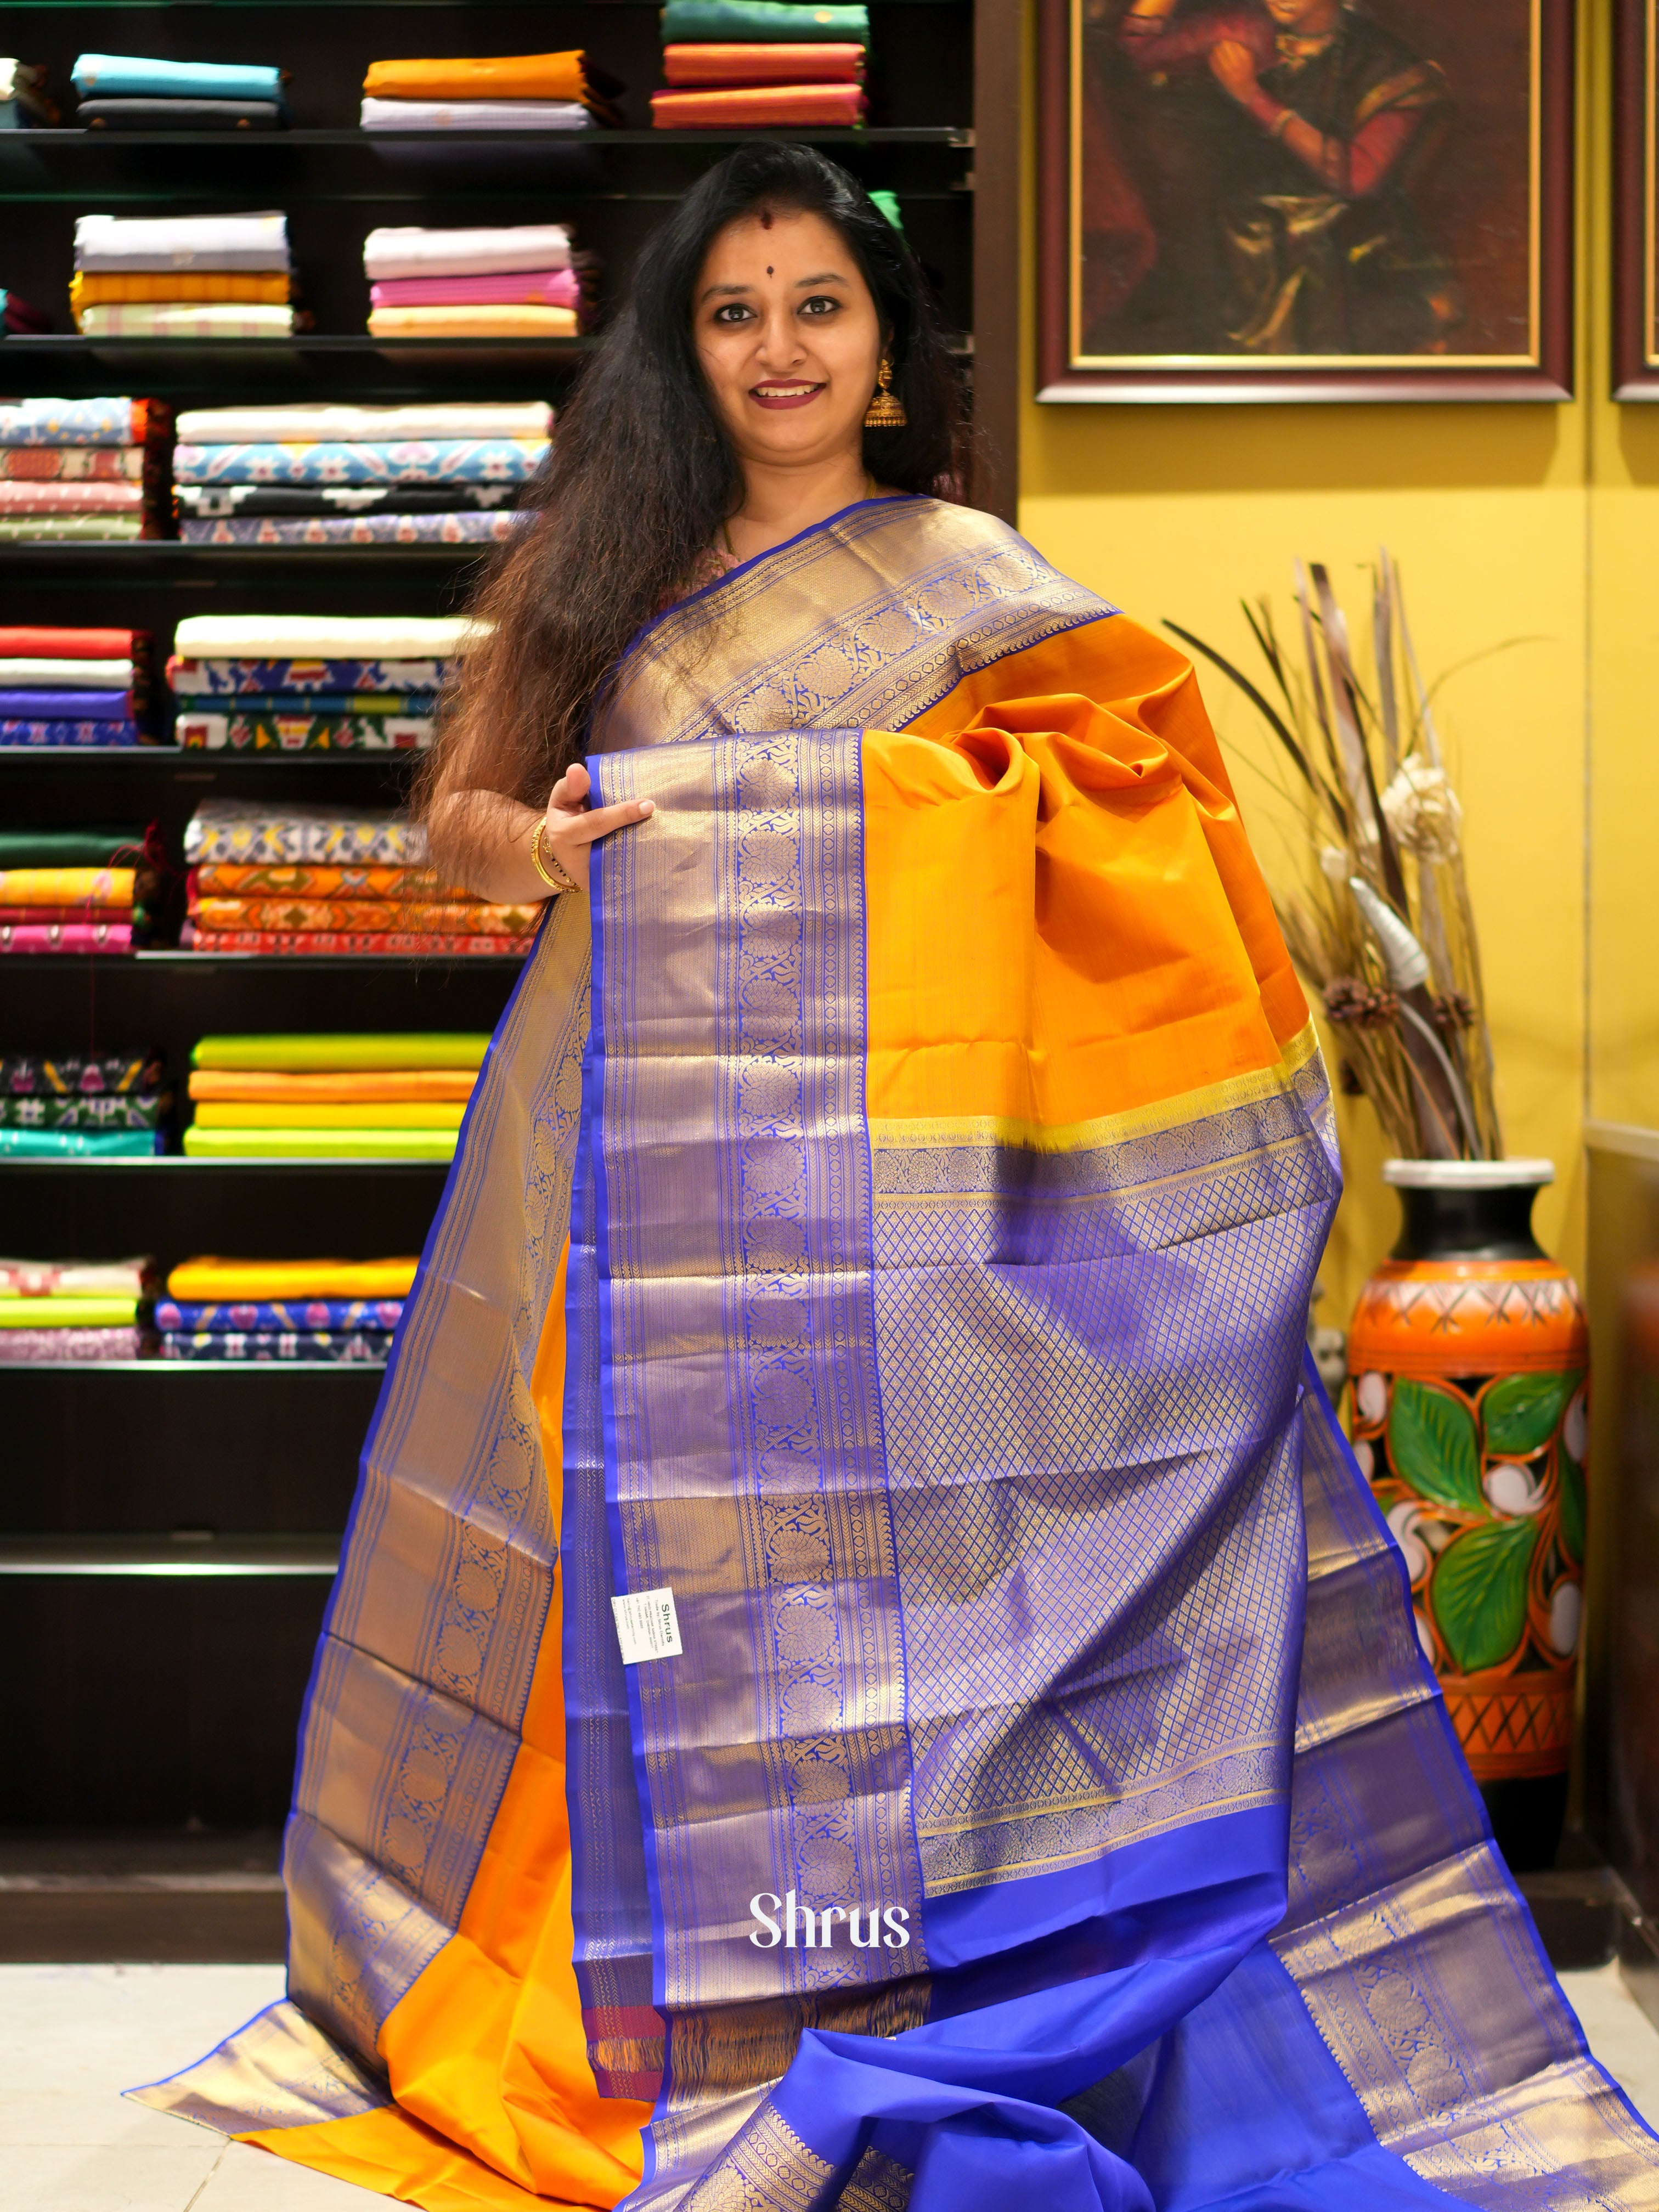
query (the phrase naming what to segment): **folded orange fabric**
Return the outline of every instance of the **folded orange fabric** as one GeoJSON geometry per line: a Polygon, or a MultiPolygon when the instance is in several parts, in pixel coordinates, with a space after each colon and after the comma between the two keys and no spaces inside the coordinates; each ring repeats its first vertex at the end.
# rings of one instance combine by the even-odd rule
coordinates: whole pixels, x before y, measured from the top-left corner
{"type": "Polygon", "coordinates": [[[201,1069],[191,1072],[188,1095],[196,1102],[238,1102],[276,1104],[384,1103],[466,1103],[477,1079],[472,1070],[443,1068],[320,1073],[293,1073],[201,1069]]]}
{"type": "Polygon", "coordinates": [[[775,42],[741,44],[675,44],[662,49],[665,81],[670,87],[798,86],[811,82],[858,82],[863,78],[866,50],[854,44],[793,44],[775,42]]]}
{"type": "Polygon", "coordinates": [[[568,337],[578,335],[578,316],[573,309],[531,305],[498,306],[468,305],[373,309],[367,325],[370,335],[390,337],[568,337]]]}
{"type": "Polygon", "coordinates": [[[76,273],[69,287],[71,308],[76,316],[88,306],[116,303],[176,301],[226,301],[278,305],[289,302],[290,279],[286,272],[181,271],[76,273]]]}
{"type": "Polygon", "coordinates": [[[581,50],[538,55],[376,61],[369,65],[362,87],[365,95],[374,97],[446,100],[525,98],[586,101],[589,95],[581,50]]]}
{"type": "Polygon", "coordinates": [[[653,123],[658,128],[702,129],[750,128],[798,125],[855,126],[864,120],[866,96],[858,84],[809,84],[798,86],[744,88],[720,90],[658,92],[652,95],[653,123]]]}

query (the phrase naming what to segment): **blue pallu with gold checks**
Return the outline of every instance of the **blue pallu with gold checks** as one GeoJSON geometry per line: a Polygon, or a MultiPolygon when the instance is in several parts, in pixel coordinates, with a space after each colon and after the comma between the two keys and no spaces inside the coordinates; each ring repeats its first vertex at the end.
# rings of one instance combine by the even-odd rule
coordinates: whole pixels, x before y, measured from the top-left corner
{"type": "Polygon", "coordinates": [[[388,1376],[307,1714],[288,1852],[291,1996],[149,2100],[439,2212],[546,2202],[696,2212],[991,2212],[1033,2196],[1050,2212],[1395,2212],[1453,2203],[1519,2212],[1659,2201],[1659,2146],[1588,2053],[1492,1841],[1416,1638],[1404,1570],[1305,1358],[1307,1293],[1340,1188],[1325,1074],[1186,665],[988,519],[920,501],[867,501],[676,608],[636,644],[595,740],[599,798],[652,797],[652,822],[598,848],[591,901],[554,907],[490,1051],[388,1376]],[[624,1654],[612,1601],[668,1594],[680,1649],[624,1654]]]}

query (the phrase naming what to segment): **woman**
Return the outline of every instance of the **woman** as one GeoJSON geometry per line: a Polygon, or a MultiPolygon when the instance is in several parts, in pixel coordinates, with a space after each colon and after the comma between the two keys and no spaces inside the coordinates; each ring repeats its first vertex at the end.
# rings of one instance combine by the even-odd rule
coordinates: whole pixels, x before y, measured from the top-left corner
{"type": "Polygon", "coordinates": [[[800,148],[738,152],[691,191],[642,259],[633,308],[563,421],[543,518],[485,592],[495,630],[469,674],[427,792],[437,854],[494,896],[548,891],[551,911],[488,1060],[381,1402],[306,1719],[287,1854],[291,1995],[149,2100],[439,2212],[530,2204],[958,2209],[1314,2206],[1651,2203],[1659,2149],[1588,2056],[1500,1864],[1415,1640],[1401,1569],[1302,1355],[1308,1286],[1339,1188],[1322,1068],[1186,663],[1042,562],[1009,528],[946,500],[956,449],[951,378],[909,255],[847,176],[800,148]]]}

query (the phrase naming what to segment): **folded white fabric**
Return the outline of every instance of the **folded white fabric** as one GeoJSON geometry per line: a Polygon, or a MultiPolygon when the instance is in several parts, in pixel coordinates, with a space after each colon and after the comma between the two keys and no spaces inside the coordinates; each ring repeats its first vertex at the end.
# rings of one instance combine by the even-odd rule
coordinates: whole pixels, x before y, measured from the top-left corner
{"type": "Polygon", "coordinates": [[[593,117],[581,103],[550,100],[479,100],[441,101],[366,97],[362,100],[361,127],[366,131],[588,131],[595,127],[593,117]]]}
{"type": "Polygon", "coordinates": [[[0,657],[0,690],[27,688],[124,690],[131,687],[134,665],[130,659],[67,659],[33,657],[0,657]]]}
{"type": "Polygon", "coordinates": [[[294,326],[291,307],[237,302],[128,302],[94,304],[80,310],[80,331],[83,337],[146,337],[270,338],[289,336],[294,326]]]}
{"type": "Polygon", "coordinates": [[[265,212],[183,217],[122,217],[94,213],[76,218],[75,232],[75,264],[82,272],[156,272],[185,269],[224,271],[287,271],[290,265],[284,213],[265,212]]]}
{"type": "Polygon", "coordinates": [[[572,241],[566,225],[546,224],[488,228],[428,230],[410,227],[371,230],[364,240],[364,268],[371,282],[415,276],[540,271],[569,267],[572,241]]]}
{"type": "Polygon", "coordinates": [[[486,634],[483,627],[461,616],[445,617],[232,615],[186,617],[175,627],[174,652],[179,659],[441,659],[461,654],[486,634]]]}
{"type": "Polygon", "coordinates": [[[153,1264],[147,1256],[110,1262],[50,1261],[0,1258],[0,1297],[39,1297],[123,1294],[139,1295],[143,1289],[146,1274],[153,1264]]]}
{"type": "Polygon", "coordinates": [[[182,445],[267,443],[289,444],[386,442],[449,439],[545,439],[552,429],[553,409],[544,402],[372,406],[289,404],[186,410],[176,417],[176,439],[182,445]]]}

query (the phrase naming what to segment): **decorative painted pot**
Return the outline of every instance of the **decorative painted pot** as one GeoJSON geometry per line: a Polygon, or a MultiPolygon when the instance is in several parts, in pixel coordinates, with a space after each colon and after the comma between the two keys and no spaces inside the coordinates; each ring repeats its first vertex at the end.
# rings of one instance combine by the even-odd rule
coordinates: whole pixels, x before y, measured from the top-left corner
{"type": "Polygon", "coordinates": [[[1554,1173],[1549,1161],[1461,1162],[1389,1160],[1382,1173],[1402,1197],[1401,1238],[1362,1291],[1348,1340],[1354,1450],[1409,1566],[1419,1636],[1438,1674],[1453,1724],[1487,1803],[1500,1846],[1515,1871],[1553,1863],[1565,1812],[1585,1547],[1589,1340],[1583,1301],[1571,1274],[1540,1249],[1530,1229],[1533,1198],[1554,1173]]]}

